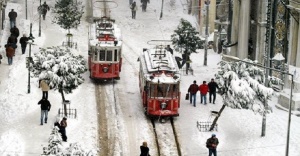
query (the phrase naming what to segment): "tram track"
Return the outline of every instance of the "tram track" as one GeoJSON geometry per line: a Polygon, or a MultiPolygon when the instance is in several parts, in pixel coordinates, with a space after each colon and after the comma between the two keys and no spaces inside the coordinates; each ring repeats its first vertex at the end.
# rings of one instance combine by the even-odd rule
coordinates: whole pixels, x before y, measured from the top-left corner
{"type": "MultiPolygon", "coordinates": [[[[172,130],[172,134],[168,139],[164,140],[162,140],[166,137],[169,137],[166,135],[171,135],[167,133],[162,131],[158,131],[158,129],[155,123],[155,120],[153,119],[151,119],[152,126],[155,138],[156,145],[157,151],[157,156],[182,156],[182,151],[181,153],[180,145],[177,133],[175,127],[174,123],[173,118],[170,118],[170,125],[172,130]],[[172,151],[176,151],[176,153],[171,153],[165,152],[167,151],[160,148],[163,147],[167,147],[163,145],[165,144],[163,143],[168,144],[168,145],[170,149],[176,148],[176,150],[170,150],[172,151]],[[169,139],[174,141],[172,142],[173,141],[165,141],[169,139]],[[165,135],[165,137],[161,136],[164,135],[165,135]],[[172,136],[173,138],[170,137],[172,136]],[[172,144],[173,143],[173,146],[172,144]]],[[[166,123],[165,123],[161,126],[165,126],[165,128],[167,127],[166,123]]],[[[168,131],[166,132],[171,132],[169,131],[168,131]]]]}

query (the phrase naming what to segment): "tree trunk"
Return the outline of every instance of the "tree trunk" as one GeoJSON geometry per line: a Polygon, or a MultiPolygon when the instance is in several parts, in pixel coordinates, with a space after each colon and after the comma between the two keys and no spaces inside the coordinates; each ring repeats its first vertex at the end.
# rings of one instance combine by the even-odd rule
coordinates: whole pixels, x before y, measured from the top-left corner
{"type": "Polygon", "coordinates": [[[63,89],[59,89],[60,92],[62,97],[62,101],[64,112],[64,114],[67,118],[67,109],[65,101],[64,92],[63,94],[63,89]]]}
{"type": "Polygon", "coordinates": [[[224,103],[223,105],[218,113],[218,114],[215,118],[209,130],[210,131],[212,131],[214,128],[216,124],[218,119],[221,115],[222,111],[225,109],[226,105],[224,103]]]}

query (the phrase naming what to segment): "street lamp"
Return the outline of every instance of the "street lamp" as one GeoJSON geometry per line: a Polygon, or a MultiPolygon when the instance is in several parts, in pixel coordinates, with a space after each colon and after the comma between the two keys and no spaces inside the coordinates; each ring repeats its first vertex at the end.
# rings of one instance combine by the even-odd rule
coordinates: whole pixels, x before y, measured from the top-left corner
{"type": "Polygon", "coordinates": [[[30,35],[29,35],[27,43],[29,44],[29,57],[26,58],[26,66],[28,69],[28,93],[30,93],[30,67],[31,69],[30,63],[32,62],[31,51],[31,45],[33,44],[34,40],[33,40],[34,38],[32,34],[32,23],[30,23],[30,35]]]}

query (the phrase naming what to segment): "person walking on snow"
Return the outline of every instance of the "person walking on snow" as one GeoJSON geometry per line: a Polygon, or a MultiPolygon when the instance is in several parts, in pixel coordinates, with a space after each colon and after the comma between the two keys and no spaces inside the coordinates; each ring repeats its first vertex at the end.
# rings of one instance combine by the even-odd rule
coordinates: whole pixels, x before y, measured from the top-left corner
{"type": "Polygon", "coordinates": [[[67,124],[67,119],[65,116],[60,123],[60,131],[62,135],[62,140],[65,142],[67,142],[66,130],[67,124]]]}
{"type": "Polygon", "coordinates": [[[217,150],[216,150],[219,143],[218,138],[217,139],[215,134],[212,134],[211,138],[207,139],[206,146],[209,150],[209,156],[212,156],[212,154],[215,156],[217,156],[217,150]]]}
{"type": "Polygon", "coordinates": [[[15,36],[17,39],[19,36],[19,30],[16,26],[16,24],[14,27],[10,29],[11,34],[15,36]]]}
{"type": "Polygon", "coordinates": [[[38,103],[38,105],[41,105],[41,112],[40,125],[43,125],[43,120],[46,124],[47,123],[48,113],[50,111],[51,105],[49,101],[46,99],[45,98],[41,99],[38,103]]]}
{"type": "Polygon", "coordinates": [[[49,12],[50,8],[46,3],[46,2],[45,0],[44,5],[43,3],[41,10],[42,8],[41,12],[43,17],[43,20],[45,20],[45,16],[46,16],[48,10],[49,12]]]}
{"type": "Polygon", "coordinates": [[[137,6],[135,1],[131,4],[130,8],[132,12],[132,19],[135,19],[136,17],[137,6]]]}
{"type": "Polygon", "coordinates": [[[145,142],[147,141],[143,142],[142,146],[140,146],[140,150],[141,152],[140,156],[150,156],[149,152],[149,148],[147,146],[147,142],[145,142]]]}
{"type": "Polygon", "coordinates": [[[199,87],[200,93],[201,103],[201,105],[203,101],[205,105],[207,104],[206,101],[206,96],[209,89],[207,83],[206,85],[206,81],[203,81],[203,85],[202,83],[199,87]]]}
{"type": "Polygon", "coordinates": [[[188,91],[190,95],[190,103],[191,105],[193,101],[193,106],[196,107],[196,95],[199,89],[198,90],[198,85],[196,83],[196,79],[195,81],[194,79],[193,84],[190,85],[188,89],[188,91]]]}
{"type": "Polygon", "coordinates": [[[11,65],[12,65],[13,61],[13,58],[15,54],[15,49],[11,46],[13,45],[7,44],[6,47],[6,55],[8,59],[8,64],[11,65]]]}
{"type": "Polygon", "coordinates": [[[42,98],[48,99],[48,92],[50,88],[46,82],[45,80],[40,80],[40,85],[42,92],[42,98]]]}
{"type": "Polygon", "coordinates": [[[211,82],[208,83],[209,91],[209,103],[211,103],[211,98],[213,95],[213,104],[215,104],[216,96],[216,89],[218,88],[219,89],[218,85],[215,81],[214,83],[214,79],[212,77],[211,82]]]}
{"type": "Polygon", "coordinates": [[[10,23],[10,28],[13,28],[16,24],[17,12],[13,11],[15,10],[13,8],[10,13],[9,11],[8,17],[9,15],[10,23]]]}
{"type": "Polygon", "coordinates": [[[19,42],[21,45],[22,50],[22,54],[25,54],[26,48],[27,47],[27,43],[29,39],[30,38],[26,37],[26,34],[23,34],[23,37],[20,38],[19,42]]]}

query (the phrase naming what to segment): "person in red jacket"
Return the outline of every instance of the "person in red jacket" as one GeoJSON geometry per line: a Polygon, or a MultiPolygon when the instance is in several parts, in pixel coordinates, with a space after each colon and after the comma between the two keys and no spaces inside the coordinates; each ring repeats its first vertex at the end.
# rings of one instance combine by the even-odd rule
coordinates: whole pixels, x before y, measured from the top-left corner
{"type": "Polygon", "coordinates": [[[198,85],[196,83],[196,79],[195,81],[194,79],[193,84],[192,83],[188,89],[189,94],[190,92],[190,103],[191,105],[193,100],[193,106],[196,107],[196,94],[198,91],[198,85]]]}
{"type": "Polygon", "coordinates": [[[207,83],[206,85],[206,81],[203,81],[203,85],[202,83],[199,87],[200,93],[201,103],[201,105],[203,101],[205,105],[207,104],[206,100],[206,96],[209,89],[207,83]]]}

